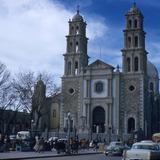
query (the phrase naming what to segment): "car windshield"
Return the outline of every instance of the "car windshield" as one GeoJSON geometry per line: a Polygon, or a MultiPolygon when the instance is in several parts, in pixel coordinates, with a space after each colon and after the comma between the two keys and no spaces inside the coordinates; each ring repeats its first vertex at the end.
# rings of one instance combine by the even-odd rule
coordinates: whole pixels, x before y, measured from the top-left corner
{"type": "Polygon", "coordinates": [[[143,145],[133,145],[132,149],[141,149],[154,150],[159,150],[159,146],[157,145],[145,145],[141,144],[143,145]]]}

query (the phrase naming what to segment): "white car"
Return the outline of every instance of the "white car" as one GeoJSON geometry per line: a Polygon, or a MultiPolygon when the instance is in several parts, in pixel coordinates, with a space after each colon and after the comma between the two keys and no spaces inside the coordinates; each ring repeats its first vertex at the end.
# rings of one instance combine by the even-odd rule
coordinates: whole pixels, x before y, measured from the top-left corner
{"type": "Polygon", "coordinates": [[[111,156],[122,156],[123,151],[127,149],[129,149],[129,147],[124,145],[123,143],[119,141],[114,141],[116,142],[112,142],[109,144],[110,145],[106,147],[105,152],[104,152],[107,157],[108,155],[111,156]]]}
{"type": "Polygon", "coordinates": [[[25,140],[30,138],[30,132],[28,131],[21,131],[17,132],[16,138],[20,140],[25,140]]]}
{"type": "Polygon", "coordinates": [[[48,142],[54,141],[53,142],[59,139],[57,138],[59,137],[50,137],[48,140],[48,142]]]}
{"type": "Polygon", "coordinates": [[[160,149],[158,144],[153,142],[149,142],[145,141],[147,142],[138,142],[133,144],[131,149],[129,150],[124,151],[123,154],[123,160],[156,160],[160,159],[160,149]]]}

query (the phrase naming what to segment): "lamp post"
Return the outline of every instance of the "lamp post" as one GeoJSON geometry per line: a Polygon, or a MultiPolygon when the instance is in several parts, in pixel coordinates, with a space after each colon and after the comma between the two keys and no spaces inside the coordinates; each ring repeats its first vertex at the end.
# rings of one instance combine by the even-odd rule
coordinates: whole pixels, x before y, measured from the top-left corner
{"type": "Polygon", "coordinates": [[[33,129],[34,125],[34,120],[32,118],[31,123],[31,137],[34,138],[33,132],[34,128],[33,129]]]}
{"type": "Polygon", "coordinates": [[[70,146],[71,148],[70,143],[70,136],[71,122],[71,114],[72,113],[68,112],[67,117],[68,121],[68,125],[67,136],[68,139],[67,144],[67,153],[70,154],[71,154],[71,150],[70,146]]]}
{"type": "Polygon", "coordinates": [[[108,129],[109,129],[109,144],[111,141],[111,133],[112,127],[110,125],[108,129]]]}
{"type": "Polygon", "coordinates": [[[96,137],[98,143],[98,139],[99,129],[99,125],[96,125],[96,137]]]}

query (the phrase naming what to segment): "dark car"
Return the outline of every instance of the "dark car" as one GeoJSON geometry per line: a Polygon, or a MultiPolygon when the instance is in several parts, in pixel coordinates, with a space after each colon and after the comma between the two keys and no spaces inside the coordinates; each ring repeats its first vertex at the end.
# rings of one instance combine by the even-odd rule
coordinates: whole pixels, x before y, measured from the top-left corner
{"type": "Polygon", "coordinates": [[[121,142],[119,141],[114,141],[116,142],[112,142],[109,144],[110,145],[106,147],[105,151],[105,155],[108,156],[108,155],[113,156],[122,156],[123,152],[123,150],[125,150],[129,149],[129,147],[125,145],[121,142]]]}

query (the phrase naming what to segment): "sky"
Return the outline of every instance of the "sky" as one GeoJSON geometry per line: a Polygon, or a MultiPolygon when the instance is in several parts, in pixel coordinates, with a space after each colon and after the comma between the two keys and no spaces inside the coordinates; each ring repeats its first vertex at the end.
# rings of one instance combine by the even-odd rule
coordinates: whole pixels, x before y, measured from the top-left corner
{"type": "Polygon", "coordinates": [[[77,4],[80,6],[80,13],[84,18],[87,23],[87,37],[89,38],[88,47],[88,54],[90,58],[89,64],[98,59],[100,59],[109,64],[115,67],[118,65],[122,66],[122,55],[121,50],[123,47],[123,29],[125,29],[125,15],[129,10],[131,8],[134,1],[136,2],[137,6],[141,11],[144,16],[144,29],[146,33],[146,49],[149,53],[148,58],[158,69],[160,74],[160,23],[159,19],[160,15],[160,0],[84,0],[0,0],[0,61],[5,64],[12,74],[14,74],[22,71],[47,72],[53,75],[57,84],[61,83],[61,77],[63,76],[64,68],[64,59],[63,55],[66,51],[66,40],[65,36],[68,35],[68,20],[72,18],[76,13],[77,4]]]}

